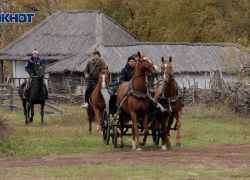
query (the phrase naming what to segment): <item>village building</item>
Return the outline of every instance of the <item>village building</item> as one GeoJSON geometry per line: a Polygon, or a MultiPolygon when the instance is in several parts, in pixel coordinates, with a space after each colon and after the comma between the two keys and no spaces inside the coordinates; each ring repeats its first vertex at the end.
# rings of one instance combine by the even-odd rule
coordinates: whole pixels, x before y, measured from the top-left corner
{"type": "MultiPolygon", "coordinates": [[[[93,58],[93,52],[97,50],[101,52],[101,58],[104,59],[111,73],[110,82],[118,82],[119,73],[126,64],[128,57],[137,52],[146,52],[147,56],[159,67],[161,66],[161,57],[167,59],[171,56],[173,60],[173,65],[176,79],[182,88],[188,74],[191,85],[198,82],[198,88],[209,87],[209,73],[218,69],[222,70],[225,80],[232,81],[233,77],[227,74],[223,69],[220,58],[226,57],[232,47],[235,52],[240,52],[239,48],[235,45],[229,45],[225,43],[179,43],[157,42],[141,42],[139,38],[107,16],[96,10],[74,10],[55,13],[11,43],[0,52],[0,61],[4,60],[13,61],[13,78],[27,78],[28,74],[25,70],[26,61],[30,58],[33,49],[38,49],[40,58],[43,59],[46,66],[46,78],[48,78],[46,82],[53,93],[68,93],[70,88],[71,93],[76,93],[77,87],[83,85],[85,81],[83,72],[88,61],[93,58]],[[206,86],[204,82],[205,73],[207,75],[206,86]]],[[[156,81],[156,75],[148,78],[152,83],[156,81]]],[[[24,80],[16,80],[14,85],[18,86],[24,80]]],[[[249,59],[249,53],[243,55],[249,59]]]]}

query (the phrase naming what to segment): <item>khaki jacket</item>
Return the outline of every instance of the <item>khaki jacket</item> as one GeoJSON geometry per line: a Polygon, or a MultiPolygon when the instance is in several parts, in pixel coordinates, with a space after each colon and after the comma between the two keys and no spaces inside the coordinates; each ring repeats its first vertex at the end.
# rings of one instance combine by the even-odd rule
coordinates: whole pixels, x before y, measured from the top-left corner
{"type": "Polygon", "coordinates": [[[94,59],[93,59],[91,60],[90,60],[85,68],[84,73],[85,75],[89,75],[89,76],[88,80],[92,82],[93,82],[97,81],[98,83],[99,77],[99,68],[106,70],[107,70],[105,62],[101,59],[99,60],[97,65],[95,66],[96,63],[94,59]],[[92,70],[91,74],[89,74],[91,70],[92,70]],[[93,70],[94,65],[95,67],[93,70]]]}

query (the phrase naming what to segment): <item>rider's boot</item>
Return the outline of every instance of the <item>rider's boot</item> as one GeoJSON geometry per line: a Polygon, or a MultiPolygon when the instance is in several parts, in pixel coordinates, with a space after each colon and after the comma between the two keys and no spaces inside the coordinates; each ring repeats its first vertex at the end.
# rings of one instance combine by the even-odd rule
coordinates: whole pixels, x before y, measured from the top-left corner
{"type": "Polygon", "coordinates": [[[27,92],[26,87],[23,94],[23,98],[27,98],[27,92]]]}
{"type": "Polygon", "coordinates": [[[88,109],[86,108],[88,108],[88,103],[86,102],[82,104],[82,108],[88,109]]]}

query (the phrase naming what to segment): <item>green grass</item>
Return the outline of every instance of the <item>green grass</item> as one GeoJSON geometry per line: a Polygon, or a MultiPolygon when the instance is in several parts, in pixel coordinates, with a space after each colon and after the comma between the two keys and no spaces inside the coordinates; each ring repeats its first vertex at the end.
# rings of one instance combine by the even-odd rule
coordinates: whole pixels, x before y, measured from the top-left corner
{"type": "MultiPolygon", "coordinates": [[[[112,148],[111,138],[109,146],[103,145],[102,137],[96,131],[96,123],[92,123],[92,135],[89,135],[88,130],[89,127],[87,117],[86,111],[79,107],[73,106],[60,105],[59,108],[63,109],[65,113],[69,113],[71,114],[60,116],[55,116],[45,115],[44,119],[45,125],[41,127],[40,113],[36,111],[35,113],[34,122],[29,126],[25,126],[24,116],[22,111],[15,111],[11,112],[5,109],[0,109],[0,113],[7,117],[10,129],[10,134],[7,139],[0,141],[0,157],[40,155],[55,154],[78,153],[101,151],[131,150],[132,137],[130,136],[124,138],[125,143],[126,145],[124,149],[116,148],[112,148]]],[[[198,107],[186,107],[183,111],[181,132],[182,142],[182,148],[188,148],[209,146],[218,144],[229,143],[242,143],[250,141],[250,125],[248,117],[240,117],[230,112],[225,108],[207,110],[201,109],[198,107]]],[[[147,140],[147,144],[142,149],[160,149],[161,145],[157,146],[153,145],[152,138],[150,135],[147,140]]],[[[171,136],[170,138],[173,148],[175,148],[176,136],[177,131],[171,131],[171,136]]]]}
{"type": "MultiPolygon", "coordinates": [[[[1,117],[6,118],[9,125],[8,137],[0,141],[0,157],[3,158],[26,156],[56,154],[81,153],[91,152],[131,150],[132,136],[124,137],[126,145],[124,149],[116,148],[112,148],[111,139],[109,146],[103,145],[102,138],[96,131],[96,123],[92,123],[92,136],[87,132],[89,128],[86,111],[79,107],[73,106],[60,105],[59,108],[63,109],[65,113],[71,114],[60,116],[55,116],[45,115],[44,119],[45,125],[41,127],[40,117],[40,113],[36,111],[33,123],[29,126],[25,126],[24,116],[22,111],[11,111],[4,109],[0,109],[1,117]]],[[[102,158],[98,163],[93,165],[87,164],[80,166],[60,166],[50,165],[26,167],[22,167],[0,168],[0,179],[100,179],[197,179],[243,179],[250,178],[249,168],[238,168],[230,169],[214,166],[213,168],[206,166],[201,166],[194,161],[196,160],[184,159],[178,156],[166,158],[165,163],[149,162],[145,164],[125,164],[121,163],[114,165],[106,165],[104,164],[118,160],[114,158],[102,158]]],[[[197,106],[195,107],[185,107],[183,111],[181,133],[183,149],[197,148],[221,144],[250,142],[250,128],[249,117],[241,117],[232,113],[224,107],[219,108],[205,109],[197,106]]],[[[157,146],[153,145],[152,139],[149,135],[147,143],[142,149],[153,149],[160,150],[161,145],[157,146]]],[[[176,131],[171,131],[171,136],[170,138],[173,148],[175,148],[176,136],[176,131]]],[[[241,159],[249,159],[250,154],[242,154],[241,159]]]]}
{"type": "Polygon", "coordinates": [[[230,178],[237,179],[244,179],[250,177],[249,169],[231,169],[211,168],[179,166],[167,165],[159,165],[150,163],[152,164],[139,166],[137,165],[111,165],[107,166],[103,165],[90,166],[53,166],[51,165],[47,166],[43,166],[8,168],[0,168],[0,178],[5,179],[58,179],[72,179],[70,180],[79,179],[197,179],[226,179],[230,178]]]}

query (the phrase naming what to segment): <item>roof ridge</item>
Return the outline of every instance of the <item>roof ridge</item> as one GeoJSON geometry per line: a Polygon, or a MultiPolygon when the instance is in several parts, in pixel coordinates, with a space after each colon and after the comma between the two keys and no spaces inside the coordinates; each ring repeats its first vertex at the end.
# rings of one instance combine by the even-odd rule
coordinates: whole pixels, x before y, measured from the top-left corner
{"type": "Polygon", "coordinates": [[[239,48],[239,45],[238,44],[224,43],[197,43],[181,42],[135,42],[137,43],[125,44],[101,44],[105,47],[120,46],[129,46],[146,45],[151,45],[149,44],[156,45],[179,45],[196,46],[223,46],[221,47],[229,46],[233,46],[239,48]]]}
{"type": "Polygon", "coordinates": [[[63,11],[59,11],[57,12],[66,13],[74,14],[77,13],[102,13],[102,11],[100,10],[85,10],[81,9],[83,10],[79,9],[81,10],[73,10],[63,11]]]}

